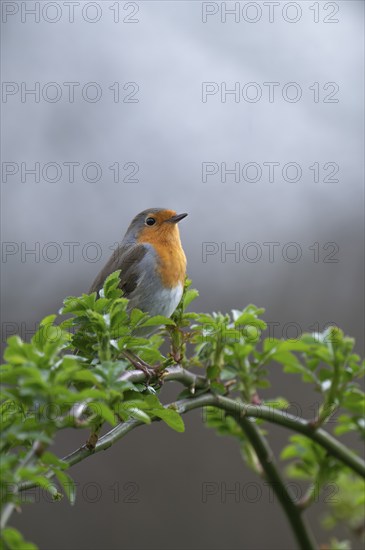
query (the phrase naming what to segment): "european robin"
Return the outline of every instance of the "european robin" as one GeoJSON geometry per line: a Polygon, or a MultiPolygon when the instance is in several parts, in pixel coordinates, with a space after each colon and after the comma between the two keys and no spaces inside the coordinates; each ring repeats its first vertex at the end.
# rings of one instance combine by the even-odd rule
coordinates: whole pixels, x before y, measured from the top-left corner
{"type": "Polygon", "coordinates": [[[137,308],[151,315],[162,315],[166,317],[170,317],[179,303],[182,296],[186,269],[186,258],[181,244],[178,226],[178,222],[187,216],[187,213],[179,214],[172,210],[157,208],[151,208],[141,212],[132,220],[122,241],[118,246],[107,263],[97,276],[90,289],[89,293],[100,290],[106,278],[116,270],[121,270],[120,277],[120,284],[124,297],[129,298],[129,309],[137,308]]]}

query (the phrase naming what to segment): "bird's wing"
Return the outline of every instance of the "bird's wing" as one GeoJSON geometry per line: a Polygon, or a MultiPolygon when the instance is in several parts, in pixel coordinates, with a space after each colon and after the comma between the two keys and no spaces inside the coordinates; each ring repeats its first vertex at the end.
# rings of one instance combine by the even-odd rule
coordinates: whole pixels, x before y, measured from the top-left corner
{"type": "Polygon", "coordinates": [[[101,290],[106,278],[112,273],[118,270],[121,270],[120,277],[120,287],[123,291],[123,295],[128,298],[129,294],[134,291],[138,283],[138,280],[141,275],[139,264],[148,251],[148,247],[143,244],[137,244],[127,247],[123,246],[119,246],[114,252],[109,260],[97,276],[92,285],[89,291],[89,293],[101,290]]]}

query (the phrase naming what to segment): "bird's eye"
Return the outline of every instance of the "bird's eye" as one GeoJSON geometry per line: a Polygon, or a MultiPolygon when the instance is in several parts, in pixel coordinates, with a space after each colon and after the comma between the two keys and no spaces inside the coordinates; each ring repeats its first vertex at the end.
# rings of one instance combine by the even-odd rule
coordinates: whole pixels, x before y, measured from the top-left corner
{"type": "Polygon", "coordinates": [[[146,225],[151,226],[155,224],[156,223],[156,219],[152,217],[147,217],[145,221],[146,225]]]}

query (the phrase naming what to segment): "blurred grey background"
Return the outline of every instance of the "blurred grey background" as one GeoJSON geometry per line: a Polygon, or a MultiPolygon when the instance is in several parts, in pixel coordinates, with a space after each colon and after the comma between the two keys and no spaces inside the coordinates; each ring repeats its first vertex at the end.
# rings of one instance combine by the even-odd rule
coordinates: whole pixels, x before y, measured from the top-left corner
{"type": "MultiPolygon", "coordinates": [[[[363,89],[363,2],[280,2],[273,13],[261,2],[237,3],[239,11],[224,18],[224,10],[235,8],[235,3],[181,1],[99,2],[39,2],[2,2],[2,342],[15,331],[28,339],[42,316],[59,310],[63,297],[85,292],[134,215],[145,208],[160,206],[190,213],[180,226],[190,276],[201,294],[194,308],[203,311],[225,311],[252,303],[266,308],[265,319],[273,324],[275,337],[295,337],[298,331],[319,330],[334,322],[357,339],[357,351],[363,353],[364,318],[363,89]],[[246,175],[222,177],[221,164],[246,170],[246,175]],[[202,178],[203,162],[218,173],[202,178]],[[269,181],[267,163],[277,163],[273,180],[269,181]],[[215,93],[202,100],[204,81],[215,93]],[[221,95],[223,88],[239,90],[239,95],[221,95]],[[276,83],[273,101],[269,101],[269,83],[276,83]],[[28,171],[39,163],[39,181],[28,171]],[[254,165],[259,165],[263,176],[255,182],[254,165]],[[74,182],[69,176],[70,163],[74,163],[74,182]],[[208,242],[214,254],[204,257],[208,242]],[[69,89],[74,89],[74,102],[69,101],[69,89]],[[295,170],[299,168],[302,176],[295,182],[295,170]],[[237,249],[240,257],[223,251],[237,249]],[[34,88],[39,97],[24,92],[34,88]]],[[[43,549],[293,549],[295,544],[280,509],[272,502],[268,489],[242,464],[236,443],[205,429],[198,412],[185,417],[187,432],[180,436],[161,424],[135,431],[109,451],[89,459],[71,470],[80,488],[75,510],[65,502],[49,505],[38,493],[39,505],[25,508],[13,523],[43,549]],[[205,482],[213,483],[218,492],[203,502],[202,490],[205,482]],[[231,494],[223,503],[224,488],[240,488],[238,503],[231,494]]],[[[318,399],[294,377],[283,376],[279,367],[272,366],[270,396],[286,395],[306,417],[312,416],[318,399]]],[[[61,434],[54,450],[62,456],[84,442],[84,433],[61,434]]],[[[330,537],[320,532],[321,501],[309,515],[321,543],[330,537]]],[[[271,442],[278,451],[289,434],[273,428],[271,442]]],[[[163,390],[165,401],[175,398],[177,386],[163,390]]]]}

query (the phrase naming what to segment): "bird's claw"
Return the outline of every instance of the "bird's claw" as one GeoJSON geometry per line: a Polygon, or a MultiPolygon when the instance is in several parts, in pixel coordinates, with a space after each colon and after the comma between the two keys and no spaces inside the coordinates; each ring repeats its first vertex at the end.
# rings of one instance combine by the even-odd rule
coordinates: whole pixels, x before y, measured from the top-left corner
{"type": "Polygon", "coordinates": [[[136,369],[141,370],[145,374],[146,378],[146,385],[148,386],[152,379],[159,379],[160,371],[159,373],[160,368],[159,364],[152,366],[147,363],[133,353],[128,351],[124,352],[125,357],[129,360],[136,369]]]}

